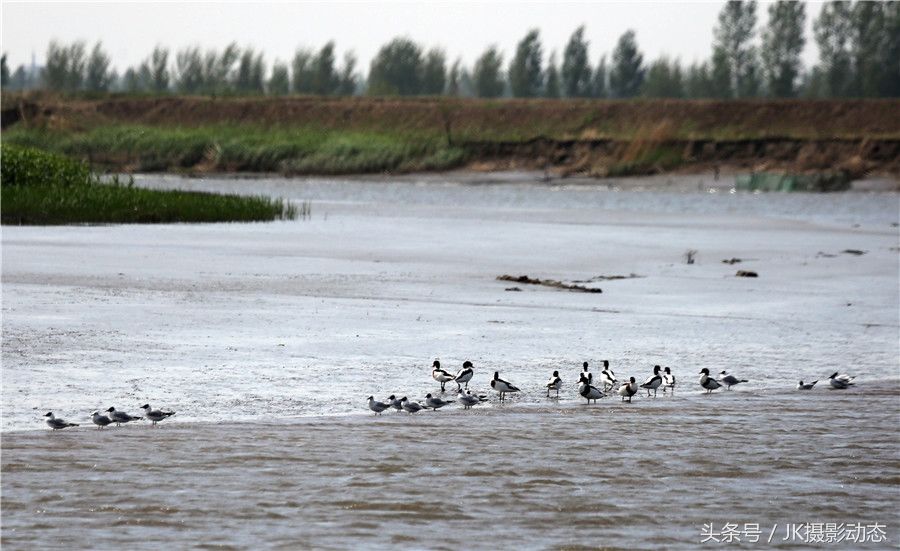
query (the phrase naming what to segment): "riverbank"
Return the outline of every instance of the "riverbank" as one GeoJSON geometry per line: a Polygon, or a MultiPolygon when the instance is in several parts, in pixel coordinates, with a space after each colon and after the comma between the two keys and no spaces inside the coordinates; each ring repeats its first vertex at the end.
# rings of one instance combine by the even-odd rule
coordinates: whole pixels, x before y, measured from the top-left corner
{"type": "Polygon", "coordinates": [[[553,175],[594,177],[725,170],[751,171],[842,172],[855,179],[868,174],[900,175],[900,100],[839,100],[745,101],[653,100],[609,101],[567,100],[466,100],[442,98],[228,98],[111,96],[91,99],[40,95],[6,95],[3,100],[5,140],[74,155],[111,170],[128,172],[173,171],[196,174],[223,172],[276,172],[287,174],[403,173],[467,168],[480,171],[541,170],[553,175]]]}

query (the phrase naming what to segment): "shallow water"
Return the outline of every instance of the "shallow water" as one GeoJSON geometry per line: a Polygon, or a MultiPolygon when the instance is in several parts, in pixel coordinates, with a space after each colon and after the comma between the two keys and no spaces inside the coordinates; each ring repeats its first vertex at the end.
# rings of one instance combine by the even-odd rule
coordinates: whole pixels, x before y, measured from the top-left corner
{"type": "Polygon", "coordinates": [[[482,547],[499,543],[545,548],[583,546],[691,548],[699,544],[704,523],[759,523],[765,540],[773,524],[819,522],[886,524],[888,537],[898,542],[900,379],[898,372],[898,194],[764,195],[652,190],[631,192],[510,182],[490,186],[450,181],[224,180],[141,177],[138,185],[263,192],[314,201],[311,220],[262,224],[3,228],[2,539],[10,549],[229,544],[238,547],[482,547]],[[502,407],[493,400],[468,413],[453,409],[410,417],[400,414],[372,418],[363,398],[398,393],[417,399],[440,388],[428,375],[434,356],[454,371],[468,358],[477,366],[472,386],[485,392],[494,369],[524,390],[502,407]],[[677,396],[583,406],[571,385],[583,360],[596,364],[608,358],[619,377],[646,378],[655,363],[672,366],[680,382],[677,396]],[[145,402],[179,411],[157,431],[140,425],[100,431],[85,427],[58,433],[42,430],[46,410],[87,425],[91,411],[112,406],[133,412],[145,402]],[[595,282],[603,294],[574,293],[496,281],[504,273],[570,281],[634,273],[640,278],[595,282]],[[751,381],[719,395],[703,396],[696,382],[701,367],[733,372],[751,381]],[[797,380],[823,379],[836,370],[857,375],[858,386],[848,391],[793,392],[797,380]],[[556,368],[567,383],[558,401],[547,399],[541,385],[556,368]],[[696,265],[684,265],[681,254],[690,247],[699,251],[696,265]],[[759,271],[757,279],[734,278],[737,268],[759,271]],[[734,256],[746,261],[732,266],[719,262],[734,256]]]}
{"type": "MultiPolygon", "coordinates": [[[[881,523],[890,541],[898,541],[897,486],[900,481],[900,445],[896,437],[898,392],[892,391],[758,394],[745,392],[636,401],[632,405],[611,400],[597,405],[521,407],[431,412],[412,417],[395,412],[376,419],[344,417],[261,424],[174,424],[157,430],[141,427],[57,433],[14,433],[3,436],[4,548],[149,548],[191,542],[204,547],[249,548],[350,547],[481,548],[496,545],[538,548],[604,547],[693,549],[699,545],[706,523],[720,530],[727,523],[760,525],[760,547],[799,546],[802,539],[785,539],[786,523],[881,523]]],[[[845,547],[889,548],[884,542],[845,547]]]]}

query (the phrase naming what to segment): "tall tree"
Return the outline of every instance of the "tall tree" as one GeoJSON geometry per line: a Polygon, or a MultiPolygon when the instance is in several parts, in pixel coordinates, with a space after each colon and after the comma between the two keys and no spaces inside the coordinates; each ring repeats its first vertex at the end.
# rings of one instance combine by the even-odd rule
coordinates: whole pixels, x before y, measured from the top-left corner
{"type": "Polygon", "coordinates": [[[289,70],[287,64],[277,61],[273,63],[271,76],[270,76],[267,89],[269,94],[275,96],[282,96],[290,94],[290,85],[289,70]]]}
{"type": "Polygon", "coordinates": [[[542,55],[542,48],[539,36],[539,31],[535,29],[528,32],[524,38],[518,43],[515,55],[510,65],[509,72],[509,77],[512,93],[516,97],[540,97],[543,88],[542,55]]]}
{"type": "Polygon", "coordinates": [[[234,79],[235,66],[238,62],[240,57],[240,50],[237,44],[232,41],[220,54],[214,49],[208,50],[203,58],[203,92],[210,94],[220,94],[228,92],[234,79]]]}
{"type": "Polygon", "coordinates": [[[714,47],[712,57],[710,63],[709,75],[711,87],[711,97],[720,98],[731,98],[735,96],[734,83],[732,76],[732,69],[726,52],[721,46],[714,47]]]}
{"type": "Polygon", "coordinates": [[[814,22],[814,35],[819,51],[820,66],[825,92],[832,97],[843,97],[851,94],[853,85],[853,71],[850,48],[853,24],[851,6],[850,2],[838,0],[824,3],[819,16],[814,22]]]}
{"type": "Polygon", "coordinates": [[[7,63],[7,54],[4,52],[0,58],[0,86],[4,89],[8,88],[10,84],[11,78],[10,72],[7,63]]]}
{"type": "Polygon", "coordinates": [[[405,38],[396,38],[382,47],[371,63],[368,81],[368,93],[372,95],[399,95],[404,96],[421,94],[423,89],[423,61],[421,48],[414,42],[405,38]]]}
{"type": "Polygon", "coordinates": [[[47,88],[54,91],[62,91],[66,89],[68,79],[69,63],[69,55],[66,47],[52,39],[48,46],[46,57],[44,73],[44,83],[47,88]]]}
{"type": "Polygon", "coordinates": [[[719,50],[728,68],[731,92],[737,97],[746,97],[756,95],[759,85],[759,75],[756,49],[752,44],[756,22],[756,1],[728,0],[720,11],[718,24],[714,31],[714,51],[719,50]]]}
{"type": "Polygon", "coordinates": [[[858,1],[854,6],[852,12],[853,25],[852,30],[852,59],[855,71],[855,94],[866,97],[878,96],[880,91],[886,63],[892,63],[883,57],[888,37],[885,31],[885,17],[884,8],[886,4],[876,2],[858,1]]]}
{"type": "Polygon", "coordinates": [[[447,78],[447,95],[454,97],[458,97],[460,94],[460,84],[459,80],[461,68],[461,60],[457,59],[452,65],[447,78]]]}
{"type": "Polygon", "coordinates": [[[609,78],[612,97],[623,98],[635,97],[640,92],[645,74],[643,66],[643,57],[638,48],[635,32],[629,29],[621,36],[613,53],[612,66],[609,78]]]}
{"type": "Polygon", "coordinates": [[[597,98],[606,98],[608,95],[608,87],[607,83],[608,77],[608,72],[606,60],[606,56],[604,54],[601,58],[593,75],[591,83],[591,89],[592,97],[597,98]]]}
{"type": "MultiPolygon", "coordinates": [[[[477,95],[474,81],[472,76],[468,70],[463,66],[460,71],[459,81],[460,89],[460,95],[463,97],[473,97],[477,95]]],[[[505,91],[505,80],[501,79],[500,83],[505,91]]]]}
{"type": "Polygon", "coordinates": [[[563,89],[567,97],[588,97],[592,95],[592,75],[588,60],[588,43],[583,38],[585,27],[581,25],[571,36],[564,51],[562,70],[563,89]]]}
{"type": "Polygon", "coordinates": [[[111,85],[110,60],[108,55],[103,51],[101,42],[97,42],[92,50],[88,60],[85,79],[85,89],[89,91],[98,92],[107,91],[111,85]]]}
{"type": "Polygon", "coordinates": [[[319,95],[331,95],[336,93],[340,85],[339,76],[335,68],[335,45],[333,41],[329,41],[318,53],[312,61],[312,93],[319,95]]]}
{"type": "Polygon", "coordinates": [[[170,77],[168,66],[169,50],[157,44],[149,58],[145,63],[146,68],[145,73],[148,77],[145,85],[149,86],[155,93],[163,93],[169,91],[170,77]]]}
{"type": "Polygon", "coordinates": [[[132,93],[142,92],[142,87],[138,72],[135,68],[129,67],[123,75],[121,84],[123,91],[132,93]]]}
{"type": "Polygon", "coordinates": [[[705,62],[701,63],[693,63],[689,68],[685,77],[685,81],[684,85],[686,97],[693,98],[709,98],[717,96],[710,74],[708,63],[705,62]]]}
{"type": "Polygon", "coordinates": [[[356,92],[358,79],[355,72],[356,58],[353,52],[347,51],[344,55],[344,62],[339,77],[339,83],[337,93],[343,96],[353,96],[356,92]]]}
{"type": "Polygon", "coordinates": [[[678,61],[669,61],[667,58],[663,57],[652,63],[647,71],[643,87],[643,95],[648,97],[663,98],[679,98],[684,96],[684,87],[682,77],[681,69],[678,61]]]}
{"type": "MultiPolygon", "coordinates": [[[[191,46],[180,50],[176,53],[175,68],[175,75],[176,87],[180,93],[193,94],[201,93],[204,85],[203,64],[203,59],[199,47],[195,46],[191,46]]],[[[149,77],[150,69],[146,64],[141,68],[147,70],[146,76],[149,77]]],[[[145,80],[141,77],[141,81],[145,80]]]]}
{"type": "Polygon", "coordinates": [[[797,82],[801,67],[801,56],[805,43],[804,33],[805,19],[805,3],[789,0],[780,0],[768,6],[768,24],[762,35],[762,57],[767,88],[770,95],[777,97],[794,97],[797,93],[797,82]]]}
{"type": "Polygon", "coordinates": [[[475,64],[472,78],[474,82],[475,94],[479,97],[493,98],[502,96],[504,91],[505,85],[501,67],[503,62],[502,55],[495,46],[490,46],[478,59],[475,64]]]}
{"type": "Polygon", "coordinates": [[[86,43],[83,41],[76,41],[69,46],[68,51],[68,71],[66,77],[66,85],[65,89],[72,92],[81,90],[84,86],[87,60],[86,55],[86,43]]]}
{"type": "Polygon", "coordinates": [[[429,95],[443,95],[446,84],[446,58],[444,52],[436,48],[430,50],[425,57],[423,70],[422,93],[429,95]]]}
{"type": "Polygon", "coordinates": [[[314,69],[313,68],[313,54],[308,49],[296,49],[292,62],[292,88],[295,93],[304,94],[309,94],[313,92],[314,69]]]}
{"type": "Polygon", "coordinates": [[[265,89],[264,82],[264,65],[262,53],[256,54],[252,48],[247,48],[241,53],[235,78],[235,89],[238,93],[247,94],[259,94],[263,93],[265,89]]]}
{"type": "Polygon", "coordinates": [[[893,0],[886,3],[884,7],[885,13],[885,40],[883,56],[884,70],[881,85],[881,95],[887,97],[900,97],[900,2],[893,0]]]}
{"type": "Polygon", "coordinates": [[[560,76],[556,64],[556,54],[554,51],[550,57],[546,73],[546,80],[544,92],[544,96],[548,98],[559,98],[561,94],[561,89],[560,76]]]}

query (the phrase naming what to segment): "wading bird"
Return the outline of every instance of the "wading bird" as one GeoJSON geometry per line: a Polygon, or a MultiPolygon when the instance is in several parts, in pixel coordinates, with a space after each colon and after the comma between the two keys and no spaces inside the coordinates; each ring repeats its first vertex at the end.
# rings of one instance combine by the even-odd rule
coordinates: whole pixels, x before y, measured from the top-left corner
{"type": "Polygon", "coordinates": [[[845,389],[855,384],[852,381],[856,378],[855,377],[851,377],[845,374],[839,374],[836,372],[829,377],[831,387],[835,389],[845,389]]]}
{"type": "Polygon", "coordinates": [[[499,372],[495,372],[494,377],[491,381],[491,387],[500,394],[500,402],[504,401],[506,393],[511,393],[520,392],[520,389],[508,382],[499,378],[499,372]]]}
{"type": "Polygon", "coordinates": [[[721,382],[726,385],[726,390],[730,390],[730,387],[739,384],[749,382],[745,379],[739,379],[731,375],[727,374],[727,372],[723,370],[720,374],[722,377],[721,382]]]}
{"type": "Polygon", "coordinates": [[[559,376],[558,371],[554,371],[552,376],[546,384],[547,390],[547,397],[549,397],[551,390],[555,390],[557,398],[559,395],[559,391],[562,385],[562,381],[559,376]]]}
{"type": "Polygon", "coordinates": [[[624,402],[626,398],[630,404],[632,398],[638,391],[638,386],[634,377],[630,377],[629,382],[626,383],[620,386],[618,393],[622,398],[624,402]]]}
{"type": "Polygon", "coordinates": [[[441,391],[444,392],[446,382],[452,381],[455,378],[452,374],[441,368],[440,361],[436,359],[433,363],[432,375],[433,379],[441,384],[441,391]]]}
{"type": "Polygon", "coordinates": [[[659,373],[662,368],[657,364],[654,368],[654,374],[644,382],[640,387],[647,390],[647,396],[650,397],[650,390],[653,390],[655,398],[657,390],[662,383],[662,378],[659,373]]]}
{"type": "Polygon", "coordinates": [[[376,401],[372,395],[368,399],[368,405],[369,409],[373,411],[375,415],[379,415],[385,410],[390,408],[392,404],[388,404],[378,401],[376,401]]]}
{"type": "Polygon", "coordinates": [[[430,393],[425,396],[425,406],[434,410],[436,410],[449,404],[454,402],[454,400],[448,400],[446,401],[439,398],[433,397],[430,393]]]}
{"type": "Polygon", "coordinates": [[[674,388],[676,384],[676,380],[669,367],[665,367],[664,371],[663,380],[663,390],[665,394],[667,388],[671,390],[672,394],[674,394],[674,388]]]}
{"type": "Polygon", "coordinates": [[[46,422],[49,427],[54,430],[60,430],[69,427],[75,427],[80,425],[74,423],[70,423],[62,419],[57,419],[52,412],[48,412],[43,416],[47,417],[46,422]]]}
{"type": "Polygon", "coordinates": [[[107,411],[109,415],[111,421],[116,423],[116,426],[121,426],[122,423],[126,423],[137,420],[143,419],[143,417],[137,416],[132,416],[125,412],[116,411],[114,407],[110,407],[107,411]]]}
{"type": "Polygon", "coordinates": [[[592,399],[596,404],[596,400],[604,397],[605,395],[596,387],[591,385],[588,378],[583,373],[580,377],[578,390],[580,395],[586,399],[589,405],[592,399]]]}
{"type": "Polygon", "coordinates": [[[474,373],[474,367],[472,363],[468,360],[463,363],[462,368],[457,374],[454,379],[458,386],[458,391],[464,383],[466,390],[469,382],[473,377],[474,373]]]}
{"type": "Polygon", "coordinates": [[[156,426],[158,422],[176,414],[172,411],[152,410],[149,404],[146,404],[140,407],[144,409],[146,418],[152,421],[152,426],[156,426]]]}
{"type": "Polygon", "coordinates": [[[108,416],[100,414],[99,411],[94,411],[92,414],[91,421],[97,426],[99,430],[107,426],[112,422],[108,416]]]}
{"type": "Polygon", "coordinates": [[[608,360],[603,360],[604,369],[602,370],[600,378],[603,384],[604,390],[610,390],[616,387],[617,381],[616,377],[613,371],[609,368],[609,364],[608,360]]]}
{"type": "Polygon", "coordinates": [[[709,370],[706,368],[704,368],[699,372],[701,375],[699,383],[702,387],[707,390],[707,394],[721,387],[723,385],[717,381],[709,376],[709,370]]]}
{"type": "Polygon", "coordinates": [[[423,409],[428,409],[413,401],[409,401],[407,397],[402,397],[401,402],[402,408],[410,414],[415,413],[423,409]]]}

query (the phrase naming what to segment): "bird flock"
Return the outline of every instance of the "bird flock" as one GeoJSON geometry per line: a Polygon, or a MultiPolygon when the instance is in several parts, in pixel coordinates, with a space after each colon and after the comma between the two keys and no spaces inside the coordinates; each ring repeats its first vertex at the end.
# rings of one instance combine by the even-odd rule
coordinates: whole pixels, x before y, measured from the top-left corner
{"type": "MultiPolygon", "coordinates": [[[[459,371],[454,374],[442,368],[439,360],[435,360],[432,365],[431,377],[440,384],[441,392],[445,392],[447,383],[457,383],[457,400],[446,400],[429,393],[419,402],[392,394],[384,402],[375,400],[374,396],[368,396],[368,408],[377,415],[391,409],[411,414],[426,410],[437,410],[457,402],[466,410],[489,400],[487,395],[474,392],[467,387],[474,377],[474,366],[471,361],[465,361],[459,371]]],[[[599,376],[599,386],[595,386],[588,362],[583,362],[581,371],[578,375],[577,392],[590,405],[614,392],[624,401],[631,402],[632,398],[642,390],[646,390],[648,397],[656,397],[659,390],[674,395],[677,380],[669,367],[654,366],[652,375],[639,385],[634,376],[620,382],[606,360],[602,360],[603,368],[599,376]]],[[[149,403],[140,407],[145,413],[141,416],[133,416],[112,406],[103,412],[93,411],[91,421],[100,430],[112,424],[117,426],[145,419],[151,421],[152,426],[174,415],[175,411],[167,411],[151,408],[149,403]]],[[[732,387],[749,381],[721,370],[719,380],[711,377],[708,368],[700,370],[699,384],[708,394],[723,387],[728,391],[732,387]]],[[[496,370],[489,385],[499,396],[499,402],[504,403],[507,395],[521,392],[520,388],[501,378],[496,370]]],[[[557,369],[545,384],[547,397],[558,398],[564,382],[557,369]]],[[[828,378],[832,389],[842,390],[854,385],[854,377],[836,372],[828,378]]],[[[80,425],[56,417],[52,411],[45,414],[47,425],[55,431],[80,425]]],[[[805,384],[801,379],[796,387],[799,391],[811,391],[819,380],[805,384]]]]}
{"type": "MultiPolygon", "coordinates": [[[[578,375],[577,392],[590,405],[614,392],[624,401],[630,402],[634,396],[643,390],[647,391],[647,397],[656,397],[659,390],[674,396],[677,380],[670,367],[654,366],[652,375],[639,385],[635,377],[629,377],[620,382],[606,360],[602,360],[603,368],[598,378],[600,383],[596,386],[588,362],[583,362],[581,371],[578,375]]],[[[473,393],[468,387],[474,376],[474,367],[471,361],[466,361],[455,375],[441,366],[440,359],[432,363],[431,377],[440,384],[441,393],[445,392],[447,383],[457,383],[457,400],[445,400],[428,393],[422,402],[413,401],[406,396],[391,395],[384,401],[375,400],[374,396],[368,396],[368,408],[377,415],[388,410],[404,411],[411,414],[426,410],[437,410],[456,402],[468,409],[488,400],[488,395],[473,393]]],[[[699,385],[708,394],[723,387],[729,391],[732,387],[750,381],[735,376],[723,370],[717,379],[710,376],[709,368],[700,369],[699,385]]],[[[518,387],[500,377],[496,370],[489,384],[499,396],[499,402],[504,403],[507,394],[522,392],[518,387]]],[[[545,385],[547,397],[558,398],[564,383],[559,371],[555,369],[545,385]]],[[[828,378],[833,389],[846,389],[853,385],[854,378],[844,374],[835,373],[828,378]]],[[[805,391],[812,390],[817,382],[805,383],[801,380],[796,389],[805,391]]]]}
{"type": "MultiPolygon", "coordinates": [[[[133,416],[123,411],[116,410],[116,407],[110,407],[102,413],[98,410],[91,413],[91,421],[98,429],[102,429],[112,424],[119,426],[127,423],[144,419],[151,421],[154,427],[157,423],[171,416],[176,415],[174,411],[153,410],[149,404],[145,404],[140,408],[144,410],[144,416],[133,416]]],[[[45,414],[46,419],[46,423],[52,430],[59,430],[71,427],[78,427],[79,423],[72,423],[60,418],[55,417],[52,411],[45,414]]]]}

